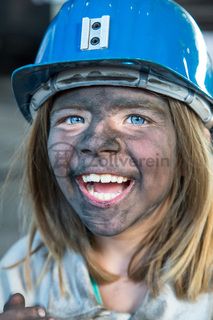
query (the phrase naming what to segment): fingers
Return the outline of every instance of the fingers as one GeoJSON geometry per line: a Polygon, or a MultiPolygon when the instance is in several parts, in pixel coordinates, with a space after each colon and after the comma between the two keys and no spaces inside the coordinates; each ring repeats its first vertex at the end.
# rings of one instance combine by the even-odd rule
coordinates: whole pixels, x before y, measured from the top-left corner
{"type": "Polygon", "coordinates": [[[46,320],[53,320],[53,318],[50,318],[47,313],[45,309],[40,307],[26,307],[28,308],[18,309],[11,309],[7,311],[2,314],[0,314],[0,320],[41,320],[39,319],[46,320]]]}
{"type": "Polygon", "coordinates": [[[0,314],[0,320],[36,320],[40,319],[47,320],[53,320],[55,319],[49,317],[45,309],[39,306],[29,307],[25,307],[25,300],[22,294],[18,293],[17,293],[10,296],[3,309],[4,313],[0,314]]]}
{"type": "Polygon", "coordinates": [[[17,293],[10,296],[8,300],[4,306],[3,312],[4,310],[4,312],[10,310],[14,309],[23,308],[25,307],[25,301],[24,296],[19,293],[17,293]]]}
{"type": "Polygon", "coordinates": [[[28,307],[17,311],[17,320],[28,320],[41,319],[48,319],[47,314],[45,309],[40,307],[28,307]]]}

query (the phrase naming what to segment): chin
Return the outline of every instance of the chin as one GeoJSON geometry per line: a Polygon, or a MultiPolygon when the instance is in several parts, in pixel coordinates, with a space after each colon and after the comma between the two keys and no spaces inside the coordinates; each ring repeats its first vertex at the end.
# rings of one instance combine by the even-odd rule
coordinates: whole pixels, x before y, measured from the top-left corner
{"type": "Polygon", "coordinates": [[[89,231],[96,236],[111,237],[116,236],[120,234],[125,231],[128,227],[125,228],[124,226],[111,226],[109,223],[107,226],[103,226],[103,227],[99,225],[88,225],[86,226],[89,231]]]}

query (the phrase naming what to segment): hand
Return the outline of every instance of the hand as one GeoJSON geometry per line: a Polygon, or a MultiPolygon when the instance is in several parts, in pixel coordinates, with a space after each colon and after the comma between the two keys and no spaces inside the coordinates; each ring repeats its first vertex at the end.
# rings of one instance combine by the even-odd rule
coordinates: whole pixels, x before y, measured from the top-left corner
{"type": "Polygon", "coordinates": [[[3,313],[0,314],[0,320],[41,320],[39,319],[48,320],[53,320],[55,319],[49,317],[45,309],[39,306],[29,307],[25,307],[25,301],[24,296],[18,293],[13,295],[12,295],[4,306],[3,313]]]}

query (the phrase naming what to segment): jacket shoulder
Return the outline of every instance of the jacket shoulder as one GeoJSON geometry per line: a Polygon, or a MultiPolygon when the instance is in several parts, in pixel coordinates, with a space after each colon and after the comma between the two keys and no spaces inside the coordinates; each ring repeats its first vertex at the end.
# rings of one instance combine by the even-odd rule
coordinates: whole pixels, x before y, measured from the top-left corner
{"type": "MultiPolygon", "coordinates": [[[[31,300],[31,292],[27,291],[24,271],[24,261],[27,254],[28,248],[29,236],[25,236],[16,242],[5,254],[2,258],[0,262],[0,311],[2,310],[5,303],[8,299],[10,295],[18,292],[28,297],[29,303],[31,300]]],[[[35,276],[42,269],[45,259],[47,255],[47,248],[43,247],[32,256],[31,263],[31,268],[33,271],[32,275],[35,276]]],[[[33,249],[37,248],[42,242],[40,238],[36,234],[33,244],[33,249]]]]}

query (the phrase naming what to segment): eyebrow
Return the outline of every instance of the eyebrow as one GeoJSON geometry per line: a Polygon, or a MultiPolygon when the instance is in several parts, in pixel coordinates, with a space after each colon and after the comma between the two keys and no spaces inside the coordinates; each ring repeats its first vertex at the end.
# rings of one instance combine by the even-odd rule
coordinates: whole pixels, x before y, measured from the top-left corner
{"type": "MultiPolygon", "coordinates": [[[[164,104],[167,102],[165,101],[151,101],[145,98],[141,98],[133,100],[128,100],[127,98],[120,97],[111,102],[111,107],[116,109],[111,111],[113,112],[111,113],[117,112],[116,108],[125,109],[134,109],[139,108],[143,110],[148,110],[161,115],[165,115],[166,112],[164,104]]],[[[91,111],[91,106],[95,106],[93,105],[95,104],[87,100],[82,99],[82,101],[77,103],[76,102],[70,103],[70,102],[64,105],[60,108],[53,109],[51,112],[51,116],[54,116],[61,112],[63,112],[70,109],[78,111],[80,110],[83,111],[91,111]]]]}
{"type": "Polygon", "coordinates": [[[72,105],[70,104],[66,106],[62,106],[61,108],[52,109],[51,113],[50,111],[50,116],[52,117],[60,113],[61,112],[65,112],[67,110],[71,109],[75,111],[75,110],[77,111],[81,110],[82,111],[86,111],[84,110],[88,111],[89,109],[90,108],[85,108],[85,106],[74,104],[72,105]]]}
{"type": "Polygon", "coordinates": [[[145,99],[141,99],[141,98],[136,100],[118,99],[114,101],[113,105],[115,108],[130,109],[139,108],[144,110],[148,110],[164,115],[166,112],[165,107],[162,102],[163,101],[159,101],[159,103],[145,99]]]}

